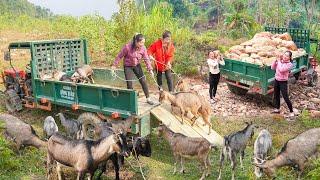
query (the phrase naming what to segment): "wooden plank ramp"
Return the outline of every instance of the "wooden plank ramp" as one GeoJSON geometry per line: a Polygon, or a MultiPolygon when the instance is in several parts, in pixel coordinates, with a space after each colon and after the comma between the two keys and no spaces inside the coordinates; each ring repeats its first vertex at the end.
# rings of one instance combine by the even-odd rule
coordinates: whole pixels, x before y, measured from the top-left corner
{"type": "Polygon", "coordinates": [[[181,124],[181,118],[171,113],[170,106],[169,107],[165,105],[161,105],[151,110],[151,113],[160,121],[175,133],[180,133],[186,136],[191,137],[202,137],[206,139],[213,145],[221,147],[223,144],[223,137],[216,132],[212,129],[210,134],[208,134],[209,129],[208,126],[202,126],[203,122],[201,117],[199,117],[196,121],[193,126],[191,125],[190,121],[186,120],[187,119],[186,117],[183,124],[181,124]]]}

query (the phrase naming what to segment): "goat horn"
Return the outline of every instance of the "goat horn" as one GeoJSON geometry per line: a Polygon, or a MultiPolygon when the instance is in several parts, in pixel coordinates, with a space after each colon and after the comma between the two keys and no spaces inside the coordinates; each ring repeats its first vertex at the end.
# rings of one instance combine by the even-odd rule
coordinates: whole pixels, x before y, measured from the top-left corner
{"type": "Polygon", "coordinates": [[[253,165],[257,167],[264,168],[263,163],[252,163],[253,165]]]}
{"type": "Polygon", "coordinates": [[[262,158],[254,157],[258,160],[260,161],[264,161],[266,160],[260,159],[262,158]]]}

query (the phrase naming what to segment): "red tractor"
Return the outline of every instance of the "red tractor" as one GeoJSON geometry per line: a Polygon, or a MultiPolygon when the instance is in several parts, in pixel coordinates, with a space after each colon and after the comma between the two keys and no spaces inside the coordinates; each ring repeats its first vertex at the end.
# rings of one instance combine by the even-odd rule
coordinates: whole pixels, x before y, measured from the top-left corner
{"type": "Polygon", "coordinates": [[[22,110],[24,104],[23,99],[24,99],[29,96],[32,95],[32,91],[31,76],[30,66],[27,66],[26,71],[24,70],[20,70],[12,66],[10,55],[9,53],[5,53],[4,58],[6,60],[10,61],[11,68],[7,69],[5,69],[2,73],[3,82],[6,90],[5,89],[4,95],[5,93],[5,103],[6,107],[9,112],[19,111],[22,110]]]}

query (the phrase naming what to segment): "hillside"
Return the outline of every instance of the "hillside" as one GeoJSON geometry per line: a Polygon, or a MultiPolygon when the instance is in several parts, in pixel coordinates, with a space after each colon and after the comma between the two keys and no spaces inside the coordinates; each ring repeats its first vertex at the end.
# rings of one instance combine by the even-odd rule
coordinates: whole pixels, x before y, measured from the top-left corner
{"type": "Polygon", "coordinates": [[[33,4],[26,0],[0,0],[0,11],[1,13],[5,13],[17,15],[27,15],[33,17],[40,18],[44,18],[52,16],[53,14],[49,9],[40,7],[33,4]]]}

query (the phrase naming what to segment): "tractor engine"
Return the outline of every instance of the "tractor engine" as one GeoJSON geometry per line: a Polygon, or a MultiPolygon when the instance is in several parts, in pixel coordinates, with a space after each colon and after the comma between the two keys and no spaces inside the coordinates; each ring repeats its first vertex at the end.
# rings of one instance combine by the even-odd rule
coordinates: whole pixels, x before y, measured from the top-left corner
{"type": "Polygon", "coordinates": [[[32,94],[31,89],[32,91],[31,84],[31,72],[27,73],[26,71],[17,69],[15,68],[9,68],[11,69],[6,69],[3,73],[3,75],[4,85],[6,89],[5,94],[5,100],[6,108],[7,108],[9,112],[19,111],[22,110],[23,99],[27,96],[31,95],[32,94]]]}

